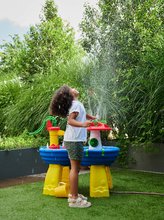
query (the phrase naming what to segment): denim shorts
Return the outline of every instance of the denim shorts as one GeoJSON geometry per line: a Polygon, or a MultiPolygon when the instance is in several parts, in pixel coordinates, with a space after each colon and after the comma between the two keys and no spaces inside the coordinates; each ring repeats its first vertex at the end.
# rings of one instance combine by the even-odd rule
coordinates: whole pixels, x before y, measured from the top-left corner
{"type": "Polygon", "coordinates": [[[72,142],[64,141],[64,147],[67,149],[68,153],[69,159],[74,160],[76,160],[81,161],[83,157],[84,148],[83,147],[83,142],[72,142]]]}

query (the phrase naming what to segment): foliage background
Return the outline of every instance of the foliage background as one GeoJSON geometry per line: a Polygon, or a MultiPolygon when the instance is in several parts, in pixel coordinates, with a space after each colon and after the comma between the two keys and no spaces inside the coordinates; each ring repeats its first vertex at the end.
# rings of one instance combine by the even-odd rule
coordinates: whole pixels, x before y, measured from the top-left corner
{"type": "Polygon", "coordinates": [[[82,36],[81,43],[87,52],[97,60],[96,71],[93,68],[90,84],[96,89],[97,99],[102,100],[101,111],[102,113],[105,105],[106,111],[112,117],[114,124],[119,129],[119,138],[128,137],[130,141],[145,142],[163,142],[164,132],[164,59],[163,61],[164,52],[163,9],[163,2],[160,0],[155,1],[151,0],[147,1],[133,1],[99,0],[99,11],[87,5],[85,7],[85,14],[81,23],[82,36]],[[104,86],[104,91],[98,91],[104,86]]]}
{"type": "Polygon", "coordinates": [[[52,0],[47,0],[43,9],[40,24],[31,27],[27,34],[24,35],[24,40],[20,40],[18,36],[12,36],[12,43],[7,43],[1,46],[3,49],[1,53],[0,70],[1,85],[0,88],[0,101],[1,123],[0,128],[1,134],[8,135],[19,135],[26,129],[32,131],[37,128],[48,113],[49,104],[54,91],[64,84],[68,84],[76,87],[80,89],[81,87],[80,80],[83,73],[84,65],[81,59],[84,54],[84,52],[81,46],[75,43],[73,29],[68,25],[63,23],[62,19],[57,15],[57,9],[52,0]]]}
{"type": "Polygon", "coordinates": [[[0,131],[2,137],[16,136],[20,135],[25,131],[33,131],[39,127],[42,121],[48,114],[48,109],[51,98],[55,90],[65,83],[80,90],[81,97],[89,113],[96,114],[101,118],[106,119],[113,128],[115,138],[119,141],[127,153],[129,143],[137,145],[143,143],[163,142],[164,132],[164,63],[163,56],[164,58],[163,3],[161,0],[135,1],[128,0],[124,1],[118,0],[98,0],[98,9],[93,8],[87,4],[85,6],[85,12],[82,20],[80,26],[82,33],[81,39],[77,42],[75,42],[73,29],[60,18],[53,0],[46,0],[41,15],[40,24],[31,27],[22,41],[18,36],[12,36],[12,42],[7,42],[1,46],[0,59],[0,131]]]}

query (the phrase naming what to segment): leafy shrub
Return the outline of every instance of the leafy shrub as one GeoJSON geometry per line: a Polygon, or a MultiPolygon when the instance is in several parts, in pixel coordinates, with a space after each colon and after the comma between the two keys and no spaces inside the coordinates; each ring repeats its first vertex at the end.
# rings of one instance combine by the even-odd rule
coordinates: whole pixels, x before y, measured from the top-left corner
{"type": "Polygon", "coordinates": [[[64,84],[67,84],[78,89],[82,92],[83,88],[81,84],[81,79],[83,75],[84,77],[85,71],[85,65],[77,59],[69,62],[66,64],[61,65],[57,71],[55,65],[50,67],[47,73],[43,75],[39,75],[39,74],[35,76],[33,82],[30,87],[24,84],[24,86],[15,103],[16,104],[6,106],[4,109],[6,118],[5,119],[5,129],[4,134],[9,135],[16,135],[21,134],[23,130],[27,129],[28,131],[32,131],[37,129],[41,124],[44,118],[49,114],[48,111],[49,105],[54,91],[64,84]]]}
{"type": "Polygon", "coordinates": [[[17,136],[7,137],[0,138],[0,150],[10,150],[14,149],[29,148],[34,148],[42,146],[46,146],[48,142],[48,139],[44,137],[39,136],[35,137],[34,136],[30,136],[27,131],[24,131],[21,135],[17,136]]]}
{"type": "Polygon", "coordinates": [[[164,132],[164,81],[164,61],[163,63],[164,49],[163,20],[163,12],[162,14],[163,3],[161,0],[155,1],[151,0],[142,2],[138,1],[119,1],[113,0],[109,1],[99,0],[99,10],[94,13],[95,10],[88,6],[86,8],[83,20],[81,24],[81,28],[83,32],[81,42],[85,50],[90,53],[90,57],[94,57],[97,63],[96,68],[93,68],[91,76],[93,80],[89,80],[89,85],[95,93],[95,97],[100,100],[101,112],[106,112],[106,116],[112,116],[114,125],[119,129],[119,137],[124,139],[127,135],[130,141],[136,140],[141,143],[146,142],[163,142],[164,132]],[[105,89],[103,90],[103,83],[105,89]]]}

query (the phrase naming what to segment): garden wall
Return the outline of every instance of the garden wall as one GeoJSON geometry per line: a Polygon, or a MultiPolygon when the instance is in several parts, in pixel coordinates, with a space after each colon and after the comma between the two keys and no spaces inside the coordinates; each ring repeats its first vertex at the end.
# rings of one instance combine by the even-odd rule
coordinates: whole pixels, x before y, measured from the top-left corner
{"type": "Polygon", "coordinates": [[[13,150],[7,151],[8,150],[3,151],[0,151],[0,180],[11,178],[13,178],[23,176],[37,174],[46,172],[48,168],[48,165],[45,164],[40,157],[39,153],[38,148],[30,148],[26,149],[13,150]]]}
{"type": "MultiPolygon", "coordinates": [[[[43,173],[47,172],[48,166],[48,165],[44,163],[39,154],[39,149],[37,148],[29,148],[27,149],[12,150],[8,151],[7,150],[3,151],[0,151],[0,180],[1,180],[23,176],[43,173]]],[[[160,172],[164,172],[164,144],[155,144],[155,152],[146,152],[142,149],[139,148],[137,149],[130,148],[128,157],[133,158],[135,162],[129,164],[129,168],[132,169],[146,171],[160,172]]],[[[119,167],[117,161],[111,166],[114,167],[119,167]]]]}
{"type": "MultiPolygon", "coordinates": [[[[149,152],[144,150],[143,147],[130,147],[128,152],[127,155],[127,156],[131,162],[129,162],[128,168],[131,169],[139,170],[144,171],[160,172],[164,173],[164,144],[162,143],[157,143],[153,145],[151,151],[149,148],[149,152]]],[[[113,141],[107,141],[103,143],[105,147],[105,145],[111,146],[115,146],[116,143],[113,141]]],[[[118,160],[116,160],[112,165],[113,167],[117,167],[121,168],[118,162],[118,160]]]]}
{"type": "Polygon", "coordinates": [[[135,163],[131,163],[129,164],[129,168],[138,170],[149,171],[160,172],[164,172],[164,144],[155,144],[152,152],[146,152],[142,149],[138,148],[139,149],[130,149],[129,154],[129,156],[133,158],[135,163]]]}

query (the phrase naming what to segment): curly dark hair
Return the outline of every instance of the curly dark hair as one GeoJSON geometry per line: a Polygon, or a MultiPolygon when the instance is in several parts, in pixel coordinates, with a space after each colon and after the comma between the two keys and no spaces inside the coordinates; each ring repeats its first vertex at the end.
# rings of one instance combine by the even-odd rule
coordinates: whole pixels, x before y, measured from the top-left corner
{"type": "Polygon", "coordinates": [[[65,117],[67,116],[70,108],[72,104],[73,98],[73,96],[70,91],[70,87],[66,85],[64,85],[57,90],[52,98],[50,105],[50,114],[54,116],[65,117]]]}

